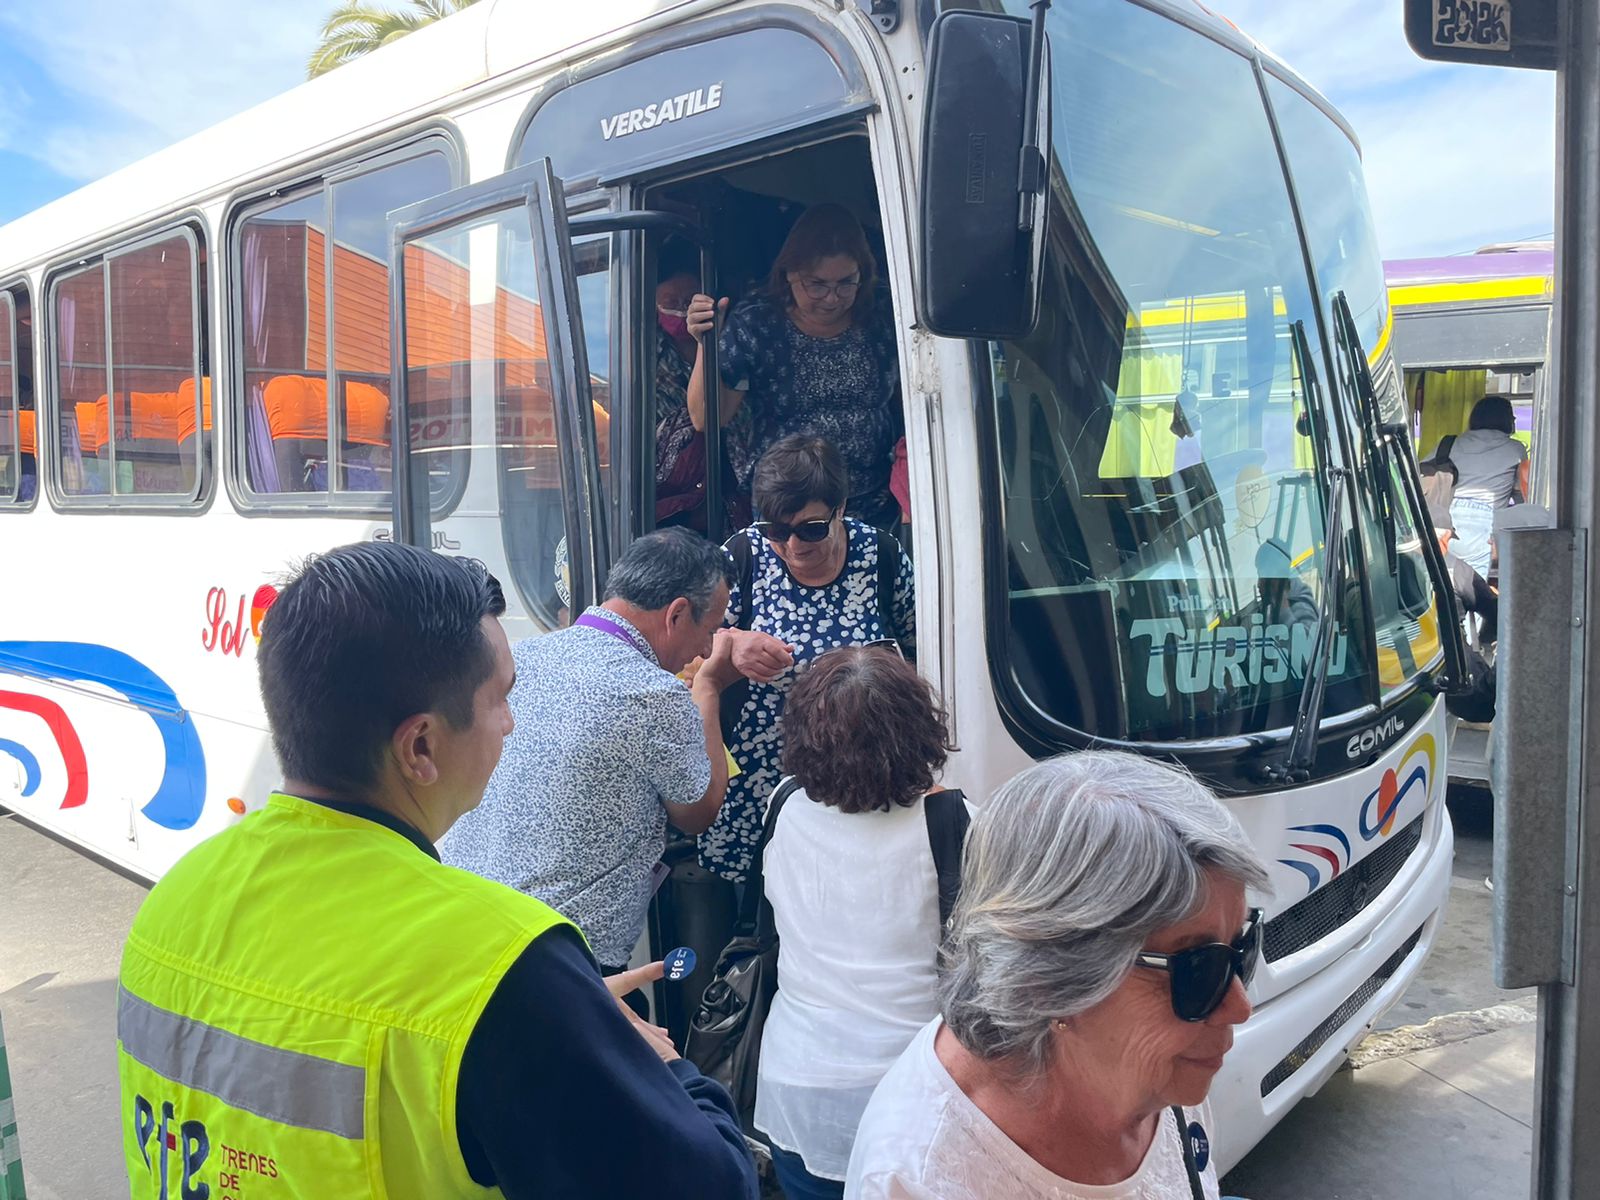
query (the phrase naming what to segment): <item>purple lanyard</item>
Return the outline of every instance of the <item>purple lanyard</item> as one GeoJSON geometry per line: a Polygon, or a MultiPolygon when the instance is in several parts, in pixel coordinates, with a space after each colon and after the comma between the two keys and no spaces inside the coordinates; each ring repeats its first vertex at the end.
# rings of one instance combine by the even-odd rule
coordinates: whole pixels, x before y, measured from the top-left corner
{"type": "Polygon", "coordinates": [[[643,653],[639,645],[630,634],[614,623],[589,613],[582,613],[572,624],[597,630],[621,641],[637,652],[643,653]]]}

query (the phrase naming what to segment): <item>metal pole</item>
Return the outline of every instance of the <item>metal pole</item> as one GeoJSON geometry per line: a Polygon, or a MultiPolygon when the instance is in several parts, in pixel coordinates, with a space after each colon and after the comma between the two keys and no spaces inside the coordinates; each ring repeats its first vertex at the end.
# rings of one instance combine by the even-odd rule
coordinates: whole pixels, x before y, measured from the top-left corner
{"type": "MultiPolygon", "coordinates": [[[[1577,782],[1567,823],[1567,877],[1563,886],[1565,977],[1540,986],[1532,1186],[1538,1200],[1587,1200],[1600,1194],[1600,973],[1600,839],[1588,835],[1600,826],[1600,640],[1584,636],[1574,654],[1582,701],[1576,738],[1568,752],[1577,782]]],[[[1562,56],[1558,80],[1558,171],[1556,291],[1552,354],[1557,384],[1555,444],[1560,447],[1555,495],[1557,526],[1577,532],[1592,547],[1600,524],[1600,490],[1593,465],[1600,460],[1600,326],[1600,36],[1600,6],[1592,0],[1560,0],[1558,41],[1562,56]]],[[[1586,629],[1590,618],[1584,602],[1600,588],[1600,555],[1588,554],[1571,615],[1573,633],[1586,629]]]]}
{"type": "Polygon", "coordinates": [[[5,1043],[3,1023],[0,1023],[0,1200],[27,1200],[23,1177],[21,1157],[5,1043]]]}

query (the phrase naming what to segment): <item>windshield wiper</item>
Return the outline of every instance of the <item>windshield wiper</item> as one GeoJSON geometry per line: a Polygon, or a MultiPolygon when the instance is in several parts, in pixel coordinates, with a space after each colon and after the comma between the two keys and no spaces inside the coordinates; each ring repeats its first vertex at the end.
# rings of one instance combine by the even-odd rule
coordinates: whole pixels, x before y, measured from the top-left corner
{"type": "Polygon", "coordinates": [[[1292,783],[1306,778],[1315,756],[1317,734],[1321,720],[1337,620],[1333,598],[1344,591],[1344,518],[1348,471],[1332,462],[1332,449],[1322,392],[1303,319],[1291,325],[1292,349],[1298,360],[1306,422],[1305,436],[1312,438],[1327,486],[1328,515],[1323,542],[1323,560],[1317,602],[1317,634],[1284,765],[1266,767],[1267,779],[1292,783]]]}
{"type": "Polygon", "coordinates": [[[1287,779],[1304,778],[1315,758],[1316,736],[1320,726],[1337,620],[1334,598],[1344,591],[1344,522],[1347,470],[1329,463],[1326,470],[1329,489],[1329,515],[1323,544],[1324,558],[1318,597],[1317,632],[1305,687],[1301,695],[1285,768],[1287,779]]]}
{"type": "Polygon", "coordinates": [[[1348,365],[1349,381],[1359,411],[1361,431],[1374,477],[1373,497],[1383,529],[1387,565],[1392,576],[1399,570],[1398,526],[1392,491],[1392,431],[1382,422],[1368,362],[1345,294],[1341,289],[1332,300],[1335,335],[1348,365]]]}
{"type": "Polygon", "coordinates": [[[1378,410],[1376,390],[1346,296],[1342,290],[1333,297],[1335,331],[1347,352],[1369,454],[1382,454],[1383,478],[1374,489],[1384,523],[1388,564],[1392,575],[1398,575],[1398,538],[1392,491],[1395,477],[1399,475],[1401,493],[1406,503],[1435,596],[1434,606],[1446,660],[1446,675],[1437,682],[1440,689],[1459,691],[1470,685],[1470,672],[1460,623],[1454,619],[1453,588],[1438,539],[1427,535],[1433,523],[1422,497],[1420,478],[1411,454],[1405,448],[1408,437],[1407,427],[1383,421],[1378,410]],[[1395,454],[1399,455],[1399,471],[1393,470],[1395,454]]]}

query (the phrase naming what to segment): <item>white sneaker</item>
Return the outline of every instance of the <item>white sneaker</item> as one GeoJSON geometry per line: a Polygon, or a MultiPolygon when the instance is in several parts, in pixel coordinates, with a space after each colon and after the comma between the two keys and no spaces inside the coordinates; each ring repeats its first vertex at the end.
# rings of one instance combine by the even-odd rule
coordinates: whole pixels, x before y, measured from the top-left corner
{"type": "Polygon", "coordinates": [[[1495,890],[1495,885],[1492,877],[1485,877],[1484,884],[1487,889],[1492,892],[1495,890]]]}

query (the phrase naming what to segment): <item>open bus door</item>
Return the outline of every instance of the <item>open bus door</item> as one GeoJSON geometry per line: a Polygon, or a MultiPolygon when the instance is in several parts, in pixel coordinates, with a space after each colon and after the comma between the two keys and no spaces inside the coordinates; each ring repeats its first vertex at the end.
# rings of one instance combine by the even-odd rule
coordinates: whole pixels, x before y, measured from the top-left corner
{"type": "Polygon", "coordinates": [[[570,607],[574,613],[597,601],[610,558],[596,425],[563,193],[547,159],[389,213],[394,537],[424,548],[432,546],[431,513],[444,476],[443,461],[464,446],[492,445],[505,473],[529,486],[558,487],[570,607]],[[439,412],[429,407],[436,394],[493,396],[495,403],[439,412]],[[445,436],[430,436],[430,430],[442,420],[445,436]]]}

